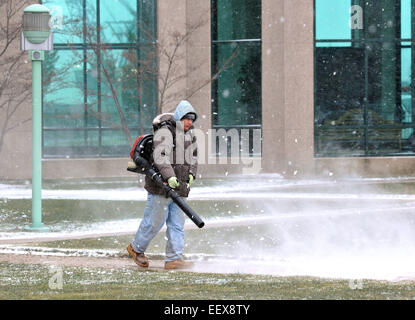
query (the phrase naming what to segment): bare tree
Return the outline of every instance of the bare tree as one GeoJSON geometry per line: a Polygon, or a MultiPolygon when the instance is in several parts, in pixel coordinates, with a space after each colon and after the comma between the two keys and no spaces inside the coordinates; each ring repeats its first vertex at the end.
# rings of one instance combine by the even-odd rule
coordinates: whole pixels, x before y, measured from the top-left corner
{"type": "MultiPolygon", "coordinates": [[[[158,93],[159,98],[158,107],[158,113],[161,113],[165,106],[183,97],[183,92],[178,92],[173,88],[177,83],[188,78],[192,73],[197,73],[201,65],[197,64],[193,67],[186,66],[186,68],[182,68],[186,59],[186,53],[181,53],[183,47],[187,47],[195,33],[207,24],[209,21],[207,13],[202,13],[195,23],[191,24],[187,24],[184,32],[175,31],[168,33],[166,38],[161,41],[157,41],[156,52],[158,59],[158,78],[159,82],[158,93]],[[163,64],[164,70],[159,67],[163,64]]],[[[231,66],[233,60],[238,56],[239,52],[237,47],[230,56],[226,60],[218,70],[212,70],[213,74],[206,75],[200,74],[197,81],[191,83],[186,89],[185,99],[189,99],[200,90],[206,86],[211,84],[218,76],[218,75],[231,66]]]]}
{"type": "Polygon", "coordinates": [[[27,100],[31,94],[30,85],[31,73],[26,69],[24,56],[28,53],[22,52],[18,49],[18,43],[22,29],[21,30],[22,9],[27,5],[29,1],[23,0],[0,0],[0,74],[0,153],[2,152],[6,135],[11,131],[31,120],[31,118],[16,120],[16,114],[18,110],[27,100]]]}

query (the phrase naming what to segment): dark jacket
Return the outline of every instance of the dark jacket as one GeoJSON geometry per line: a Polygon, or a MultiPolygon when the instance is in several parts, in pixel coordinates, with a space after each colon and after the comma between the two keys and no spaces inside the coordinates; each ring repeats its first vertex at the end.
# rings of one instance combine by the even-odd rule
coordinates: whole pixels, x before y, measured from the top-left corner
{"type": "MultiPolygon", "coordinates": [[[[181,122],[174,119],[173,114],[165,113],[156,117],[153,122],[154,135],[153,142],[154,150],[151,159],[151,163],[160,173],[166,182],[171,177],[176,176],[181,186],[174,189],[181,197],[187,197],[190,190],[187,185],[191,173],[196,179],[197,167],[197,148],[196,139],[192,131],[193,127],[185,133],[184,131],[181,122]]],[[[145,176],[145,188],[148,192],[153,194],[164,195],[163,190],[154,183],[151,179],[145,176]]]]}

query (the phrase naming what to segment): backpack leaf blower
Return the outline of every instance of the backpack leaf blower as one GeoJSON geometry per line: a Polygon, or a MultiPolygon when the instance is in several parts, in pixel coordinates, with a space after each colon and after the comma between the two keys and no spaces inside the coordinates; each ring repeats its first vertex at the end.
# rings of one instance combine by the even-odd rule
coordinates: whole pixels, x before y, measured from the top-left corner
{"type": "Polygon", "coordinates": [[[144,174],[156,183],[160,187],[164,190],[166,197],[170,197],[183,211],[200,229],[206,224],[202,220],[188,205],[163,179],[160,173],[151,165],[150,160],[151,154],[153,151],[153,134],[147,134],[137,138],[130,153],[131,158],[134,162],[129,162],[127,170],[135,173],[144,174]]]}

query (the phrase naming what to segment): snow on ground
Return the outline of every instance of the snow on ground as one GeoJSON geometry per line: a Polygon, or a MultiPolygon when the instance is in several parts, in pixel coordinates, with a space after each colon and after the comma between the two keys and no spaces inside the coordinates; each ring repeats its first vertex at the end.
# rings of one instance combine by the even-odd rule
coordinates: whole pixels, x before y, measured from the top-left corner
{"type": "MultiPolygon", "coordinates": [[[[260,240],[267,236],[235,234],[235,239],[228,237],[227,241],[242,242],[233,252],[218,252],[212,255],[202,252],[192,252],[188,255],[197,262],[194,271],[198,272],[247,273],[287,276],[299,275],[351,279],[382,279],[386,280],[415,279],[415,195],[411,193],[379,193],[374,190],[360,192],[352,186],[357,183],[390,183],[411,182],[414,178],[388,179],[349,179],[342,182],[350,184],[350,192],[327,191],[326,187],[334,185],[331,181],[290,181],[273,177],[266,179],[238,180],[234,183],[225,182],[211,186],[198,185],[193,189],[189,200],[237,200],[254,200],[268,205],[268,210],[255,214],[248,212],[244,214],[205,217],[205,229],[235,226],[267,225],[267,233],[281,238],[277,248],[264,247],[260,240]],[[304,204],[304,209],[292,212],[285,211],[280,206],[281,199],[304,204]],[[321,206],[315,205],[319,201],[329,201],[331,205],[321,206]],[[312,187],[307,193],[301,187],[312,187]],[[310,200],[314,201],[313,207],[307,205],[310,200]]],[[[123,219],[77,224],[56,224],[50,232],[43,233],[21,232],[0,232],[0,254],[25,254],[32,252],[37,255],[62,256],[69,255],[103,257],[113,256],[117,253],[111,250],[65,249],[50,249],[19,246],[22,242],[85,238],[109,235],[134,234],[141,219],[123,219]]],[[[129,201],[146,201],[147,194],[142,187],[100,187],[96,183],[85,189],[45,188],[42,192],[42,199],[129,201]]],[[[0,184],[0,199],[31,199],[31,185],[0,184]]],[[[185,229],[196,229],[191,221],[186,220],[185,229]]],[[[125,260],[127,266],[131,261],[125,260]]]]}
{"type": "MultiPolygon", "coordinates": [[[[389,194],[367,193],[297,192],[295,190],[282,192],[277,191],[280,188],[307,186],[312,186],[321,187],[328,183],[326,182],[317,181],[287,182],[279,182],[277,183],[273,180],[260,181],[245,183],[238,182],[234,184],[227,183],[219,186],[201,186],[192,188],[192,192],[189,196],[189,200],[209,200],[254,199],[337,199],[387,200],[398,200],[415,201],[415,194],[389,194]]],[[[129,188],[80,189],[42,189],[42,199],[48,200],[52,199],[57,200],[98,200],[121,201],[145,201],[147,198],[147,192],[141,187],[133,187],[129,188]]],[[[31,186],[0,184],[0,199],[31,199],[32,195],[31,186]]]]}

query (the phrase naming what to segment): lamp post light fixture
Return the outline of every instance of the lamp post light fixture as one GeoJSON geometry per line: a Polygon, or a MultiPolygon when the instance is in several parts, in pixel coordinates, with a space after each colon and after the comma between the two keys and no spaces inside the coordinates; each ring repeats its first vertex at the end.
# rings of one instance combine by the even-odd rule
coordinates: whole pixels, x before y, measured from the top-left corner
{"type": "Polygon", "coordinates": [[[42,107],[41,103],[42,97],[42,89],[41,68],[45,50],[53,50],[53,35],[50,31],[49,21],[50,19],[50,13],[48,8],[42,5],[34,4],[24,8],[23,21],[23,31],[21,37],[21,50],[25,51],[29,49],[29,57],[32,62],[32,223],[24,229],[35,231],[47,231],[50,229],[42,223],[42,199],[41,195],[42,187],[42,107]]]}

